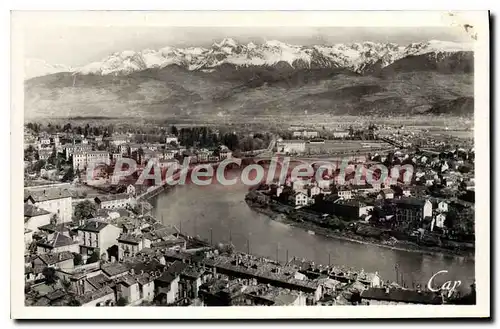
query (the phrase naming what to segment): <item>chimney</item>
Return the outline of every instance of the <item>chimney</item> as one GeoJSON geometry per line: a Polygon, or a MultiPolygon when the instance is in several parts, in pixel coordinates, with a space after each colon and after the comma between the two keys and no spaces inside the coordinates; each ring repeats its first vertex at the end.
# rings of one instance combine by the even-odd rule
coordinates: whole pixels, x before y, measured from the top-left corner
{"type": "Polygon", "coordinates": [[[387,294],[389,294],[390,290],[390,288],[388,287],[386,287],[385,292],[387,294]]]}
{"type": "Polygon", "coordinates": [[[134,275],[135,273],[134,269],[132,269],[134,268],[130,269],[130,274],[134,275]]]}
{"type": "Polygon", "coordinates": [[[98,228],[98,222],[96,221],[95,223],[95,227],[98,228]]]}

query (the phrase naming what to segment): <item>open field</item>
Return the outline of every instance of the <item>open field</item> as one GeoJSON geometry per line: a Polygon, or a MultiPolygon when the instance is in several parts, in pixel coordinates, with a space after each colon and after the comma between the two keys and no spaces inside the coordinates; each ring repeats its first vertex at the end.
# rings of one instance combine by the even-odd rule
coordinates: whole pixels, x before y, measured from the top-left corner
{"type": "Polygon", "coordinates": [[[344,140],[325,140],[325,144],[307,144],[306,149],[306,153],[317,154],[324,154],[350,152],[364,151],[368,151],[372,149],[387,149],[391,148],[391,145],[385,142],[377,141],[366,141],[344,140]]]}

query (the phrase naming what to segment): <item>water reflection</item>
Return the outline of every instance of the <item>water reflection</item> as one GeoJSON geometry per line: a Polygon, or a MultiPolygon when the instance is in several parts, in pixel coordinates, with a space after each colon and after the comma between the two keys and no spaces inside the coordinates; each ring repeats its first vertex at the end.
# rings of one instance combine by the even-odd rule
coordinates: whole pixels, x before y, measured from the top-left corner
{"type": "Polygon", "coordinates": [[[285,261],[286,256],[309,259],[317,263],[343,265],[372,272],[378,271],[385,280],[405,282],[408,287],[418,284],[425,285],[433,274],[442,270],[448,270],[448,274],[438,276],[435,281],[437,285],[449,280],[462,280],[461,288],[467,291],[474,278],[474,260],[464,257],[451,257],[443,255],[428,255],[395,250],[347,241],[331,239],[318,235],[308,234],[305,230],[277,222],[264,215],[251,210],[243,200],[248,188],[242,185],[229,186],[213,185],[203,187],[189,185],[179,187],[159,196],[153,202],[157,218],[162,218],[165,224],[177,225],[184,233],[198,236],[214,243],[231,241],[238,250],[285,261]]]}

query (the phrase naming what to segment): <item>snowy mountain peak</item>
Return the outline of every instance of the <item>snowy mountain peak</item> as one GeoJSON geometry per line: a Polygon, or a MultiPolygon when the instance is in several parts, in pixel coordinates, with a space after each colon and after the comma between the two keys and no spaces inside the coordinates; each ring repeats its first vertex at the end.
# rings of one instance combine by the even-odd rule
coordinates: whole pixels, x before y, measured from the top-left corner
{"type": "Polygon", "coordinates": [[[213,44],[221,48],[224,47],[237,47],[238,44],[234,39],[230,38],[225,38],[219,43],[215,43],[213,44]]]}

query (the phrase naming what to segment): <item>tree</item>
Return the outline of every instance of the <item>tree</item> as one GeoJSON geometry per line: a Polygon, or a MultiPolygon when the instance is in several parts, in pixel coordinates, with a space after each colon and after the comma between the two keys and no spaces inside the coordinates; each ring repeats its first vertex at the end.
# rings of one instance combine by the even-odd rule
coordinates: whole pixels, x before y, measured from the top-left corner
{"type": "Polygon", "coordinates": [[[99,249],[95,249],[91,256],[88,258],[86,263],[89,264],[98,262],[100,259],[99,253],[99,249]]]}
{"type": "Polygon", "coordinates": [[[45,160],[40,160],[38,161],[33,165],[32,170],[35,172],[39,172],[44,166],[45,168],[46,163],[45,160]]]}
{"type": "Polygon", "coordinates": [[[234,250],[234,246],[231,244],[219,244],[219,251],[224,254],[229,254],[229,255],[233,254],[234,250]]]}
{"type": "Polygon", "coordinates": [[[44,276],[45,280],[45,282],[49,285],[53,285],[59,279],[54,268],[52,267],[45,267],[42,271],[42,275],[44,276]]]}
{"type": "Polygon", "coordinates": [[[128,300],[126,298],[122,297],[120,297],[117,301],[116,305],[119,306],[126,306],[128,304],[128,300]]]}
{"type": "Polygon", "coordinates": [[[33,146],[31,145],[29,145],[26,149],[24,153],[24,160],[31,160],[35,158],[37,153],[33,146]]]}
{"type": "Polygon", "coordinates": [[[140,148],[139,146],[139,148],[137,152],[137,160],[139,163],[143,163],[142,162],[144,158],[144,151],[141,146],[140,148]]]}
{"type": "Polygon", "coordinates": [[[351,125],[348,130],[349,132],[349,136],[352,137],[354,136],[354,130],[352,126],[353,125],[351,125]]]}
{"type": "Polygon", "coordinates": [[[83,265],[83,259],[81,255],[82,254],[77,253],[73,253],[74,259],[73,257],[74,265],[75,266],[83,265]]]}
{"type": "Polygon", "coordinates": [[[171,128],[171,132],[174,136],[178,136],[179,132],[176,126],[174,124],[171,128]]]}
{"type": "Polygon", "coordinates": [[[77,299],[73,297],[74,298],[71,298],[67,305],[68,306],[81,306],[81,304],[77,299]]]}
{"type": "Polygon", "coordinates": [[[61,282],[62,285],[65,291],[68,292],[70,290],[71,286],[71,282],[66,279],[62,279],[61,282]]]}
{"type": "Polygon", "coordinates": [[[391,188],[394,192],[394,197],[402,197],[403,195],[403,190],[400,186],[396,185],[392,185],[391,188]]]}
{"type": "Polygon", "coordinates": [[[52,150],[52,152],[47,161],[50,164],[54,165],[56,164],[57,156],[57,151],[55,147],[55,145],[52,150]]]}
{"type": "Polygon", "coordinates": [[[335,216],[327,218],[327,219],[325,223],[328,226],[333,229],[337,229],[341,230],[345,229],[346,225],[344,221],[335,216]]]}
{"type": "Polygon", "coordinates": [[[72,182],[74,180],[75,176],[74,170],[71,166],[69,169],[64,175],[62,179],[63,182],[72,182]]]}
{"type": "Polygon", "coordinates": [[[446,220],[445,218],[444,225],[449,229],[453,229],[457,223],[458,219],[458,216],[456,210],[452,208],[451,210],[450,208],[446,215],[446,220]]]}
{"type": "Polygon", "coordinates": [[[96,204],[88,200],[78,203],[75,207],[74,214],[74,218],[79,221],[80,220],[94,218],[97,212],[97,209],[96,204]]]}

